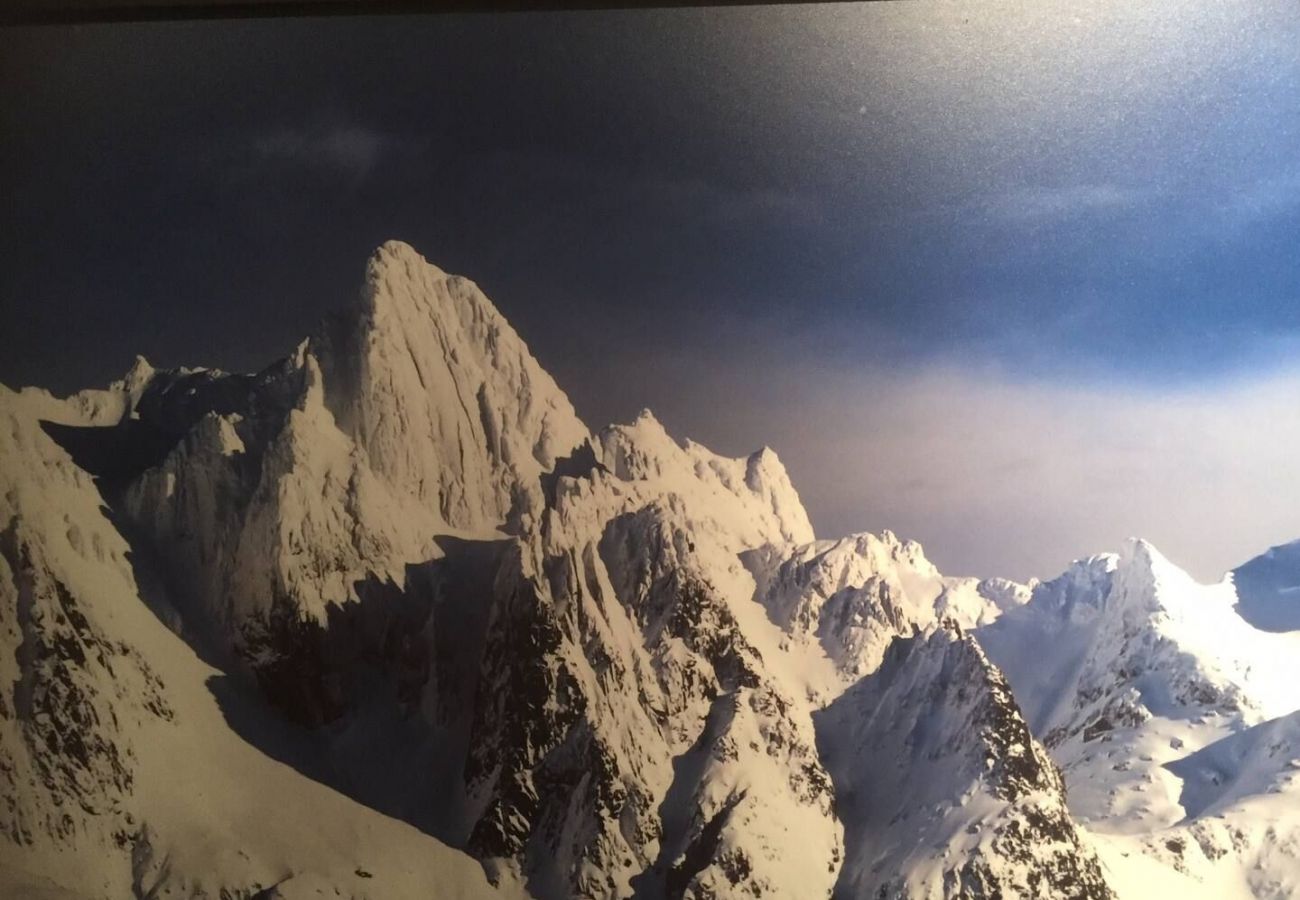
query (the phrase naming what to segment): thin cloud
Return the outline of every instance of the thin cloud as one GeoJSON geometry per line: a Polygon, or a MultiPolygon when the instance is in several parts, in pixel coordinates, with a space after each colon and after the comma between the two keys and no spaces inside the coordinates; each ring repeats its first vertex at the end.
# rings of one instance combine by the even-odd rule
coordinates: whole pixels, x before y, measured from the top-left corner
{"type": "Polygon", "coordinates": [[[406,142],[394,136],[359,126],[345,126],[314,130],[282,128],[254,138],[252,147],[254,155],[262,162],[295,165],[358,179],[366,177],[387,156],[404,149],[406,142]]]}
{"type": "Polygon", "coordinates": [[[1082,184],[1064,187],[1041,187],[1020,189],[990,200],[987,210],[997,218],[1018,222],[1025,222],[1065,218],[1089,214],[1113,214],[1136,206],[1143,196],[1140,192],[1110,184],[1082,184]]]}
{"type": "Polygon", "coordinates": [[[1242,227],[1290,213],[1300,207],[1300,171],[1262,178],[1235,191],[1225,200],[1222,206],[1228,224],[1242,227]]]}

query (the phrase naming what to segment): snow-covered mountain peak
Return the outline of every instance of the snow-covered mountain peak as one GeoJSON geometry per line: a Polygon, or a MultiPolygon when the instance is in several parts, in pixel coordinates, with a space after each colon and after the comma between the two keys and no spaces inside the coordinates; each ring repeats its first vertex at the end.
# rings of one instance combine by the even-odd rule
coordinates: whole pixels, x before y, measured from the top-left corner
{"type": "Polygon", "coordinates": [[[215,412],[208,412],[199,422],[186,438],[194,447],[207,449],[221,456],[230,456],[245,452],[246,445],[238,433],[237,428],[242,419],[238,414],[222,415],[215,412]]]}
{"type": "Polygon", "coordinates": [[[1076,562],[1059,577],[1036,587],[1030,601],[982,630],[980,639],[1022,692],[1021,700],[1037,733],[1044,734],[1049,745],[1087,729],[1091,721],[1140,723],[1156,709],[1166,713],[1185,704],[1235,710],[1242,701],[1240,686],[1226,671],[1235,667],[1222,662],[1224,642],[1236,634],[1246,640],[1240,620],[1231,611],[1230,585],[1199,585],[1147,541],[1127,540],[1117,553],[1098,555],[1076,562]],[[1031,667],[1042,676],[1045,668],[1060,671],[1031,685],[1022,683],[1031,667]],[[1037,648],[1055,646],[1054,663],[1045,667],[1037,648]],[[1077,700],[1062,684],[1077,684],[1077,700]]]}
{"type": "Polygon", "coordinates": [[[648,407],[644,407],[639,410],[632,423],[634,425],[646,424],[652,427],[659,427],[662,431],[663,427],[659,422],[652,409],[648,407]]]}
{"type": "Polygon", "coordinates": [[[591,436],[564,394],[533,357],[525,343],[472,281],[445,273],[400,241],[380,246],[368,264],[361,306],[336,317],[315,341],[326,385],[326,400],[341,429],[365,451],[371,470],[396,489],[433,508],[451,527],[481,531],[494,529],[506,521],[519,490],[535,489],[538,477],[591,436]]]}
{"type": "Polygon", "coordinates": [[[643,410],[632,423],[607,426],[596,436],[600,462],[617,480],[654,485],[657,489],[696,499],[692,504],[702,519],[716,520],[720,530],[740,539],[730,541],[737,553],[770,544],[782,544],[812,541],[812,525],[786,470],[773,451],[760,451],[743,458],[726,458],[693,441],[676,441],[649,410],[643,410]]]}
{"type": "Polygon", "coordinates": [[[1122,546],[1116,557],[1115,564],[1116,578],[1132,592],[1142,591],[1155,595],[1166,594],[1173,595],[1195,582],[1188,573],[1170,561],[1149,541],[1139,538],[1129,538],[1122,546]]]}
{"type": "MultiPolygon", "coordinates": [[[[775,451],[766,446],[747,457],[745,471],[745,482],[750,491],[763,498],[783,523],[783,537],[789,541],[798,541],[815,538],[811,522],[784,465],[775,451]]],[[[695,455],[698,459],[701,455],[696,451],[695,455]]]]}
{"type": "Polygon", "coordinates": [[[1039,608],[1052,607],[1065,616],[1080,620],[1089,619],[1104,607],[1117,608],[1121,603],[1132,612],[1153,613],[1159,610],[1164,599],[1177,604],[1184,589],[1191,581],[1190,576],[1168,560],[1148,541],[1138,538],[1129,538],[1123,542],[1118,551],[1098,554],[1076,560],[1058,577],[1042,584],[1034,597],[1039,608]]]}
{"type": "Polygon", "coordinates": [[[596,435],[604,463],[616,477],[626,480],[637,480],[661,474],[663,467],[680,458],[684,448],[669,435],[665,428],[648,408],[643,408],[630,423],[608,425],[596,435]]]}
{"type": "Polygon", "coordinates": [[[445,272],[426,258],[410,244],[399,239],[389,239],[375,248],[367,262],[368,271],[374,271],[389,266],[407,266],[426,267],[433,275],[445,277],[445,272]]]}
{"type": "Polygon", "coordinates": [[[1125,542],[1116,554],[1092,558],[1083,564],[1084,571],[1067,573],[1067,593],[1084,603],[1091,603],[1104,610],[1103,617],[1122,625],[1124,632],[1139,630],[1172,641],[1213,669],[1216,659],[1234,653],[1243,642],[1253,646],[1260,635],[1235,612],[1236,594],[1231,576],[1215,584],[1201,584],[1148,541],[1134,538],[1125,542]],[[1091,580],[1092,597],[1086,589],[1091,580]]]}
{"type": "MultiPolygon", "coordinates": [[[[1146,541],[1131,540],[1114,553],[1075,562],[1061,577],[1037,586],[1029,602],[976,633],[989,655],[1006,673],[1029,722],[1067,774],[1072,812],[1086,826],[1108,833],[1157,833],[1175,826],[1188,828],[1210,859],[1245,850],[1257,838],[1211,836],[1202,825],[1187,820],[1198,814],[1179,778],[1218,779],[1182,762],[1201,748],[1300,707],[1300,643],[1295,635],[1270,634],[1256,629],[1238,614],[1232,579],[1206,585],[1197,582],[1146,541]]],[[[1183,872],[1192,862],[1176,849],[1190,845],[1186,835],[1148,843],[1169,864],[1183,872]]],[[[1259,836],[1259,845],[1270,845],[1273,838],[1259,836]]]]}
{"type": "Polygon", "coordinates": [[[362,308],[377,326],[391,316],[399,322],[403,315],[395,308],[404,305],[423,305],[429,303],[431,295],[430,287],[449,278],[446,272],[426,259],[407,243],[391,239],[377,248],[366,263],[364,287],[359,295],[362,308]],[[422,289],[410,290],[411,285],[422,289]]]}
{"type": "Polygon", "coordinates": [[[157,371],[153,365],[142,355],[137,354],[132,364],[121,380],[115,383],[112,387],[117,388],[134,395],[138,394],[153,377],[157,371]]]}

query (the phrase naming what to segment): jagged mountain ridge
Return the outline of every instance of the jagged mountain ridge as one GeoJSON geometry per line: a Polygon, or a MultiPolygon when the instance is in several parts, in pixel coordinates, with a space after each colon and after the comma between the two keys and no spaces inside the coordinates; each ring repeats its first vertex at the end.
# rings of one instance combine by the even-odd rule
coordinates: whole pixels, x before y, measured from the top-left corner
{"type": "Polygon", "coordinates": [[[1024,723],[1006,682],[972,637],[949,619],[936,632],[892,641],[878,669],[852,687],[818,715],[828,721],[826,753],[850,840],[849,856],[838,883],[836,897],[1036,896],[1113,897],[1095,857],[1089,852],[1064,803],[1065,789],[1057,768],[1024,723]]]}
{"type": "MultiPolygon", "coordinates": [[[[982,634],[1029,601],[1030,589],[1007,581],[944,578],[916,545],[885,534],[817,542],[797,494],[774,452],[732,460],[672,439],[651,414],[592,434],[513,330],[471,281],[446,274],[394,241],[370,259],[359,304],[329,320],[289,356],[253,377],[200,370],[155,371],[142,360],[115,387],[59,401],[35,390],[3,398],[32,455],[5,461],[16,482],[50,464],[89,497],[93,473],[112,517],[95,524],[131,541],[117,559],[118,605],[147,599],[156,616],[139,657],[174,655],[180,721],[156,725],[176,744],[189,706],[221,712],[241,736],[289,765],[285,791],[296,797],[330,784],[353,799],[345,822],[401,819],[420,828],[393,847],[423,847],[435,871],[413,872],[400,854],[375,851],[349,871],[312,848],[286,849],[282,830],[266,855],[244,845],[231,828],[238,809],[186,824],[182,808],[143,804],[146,822],[98,843],[118,874],[213,893],[273,883],[287,897],[313,883],[370,896],[407,896],[421,878],[448,891],[590,897],[865,896],[858,863],[879,850],[862,844],[842,784],[855,759],[869,760],[948,695],[914,688],[939,678],[953,652],[976,689],[953,704],[1009,733],[1029,733],[997,670],[968,636],[939,654],[890,648],[946,645],[944,618],[982,634]],[[217,684],[160,620],[226,673],[217,684]],[[887,726],[868,736],[854,729],[888,699],[887,726]],[[891,652],[914,662],[879,669],[891,652]],[[271,724],[253,729],[246,705],[271,724]]],[[[1050,885],[1048,896],[1106,896],[1087,834],[1074,826],[1061,780],[1034,744],[1036,821],[1053,821],[1053,849],[1034,828],[989,826],[998,839],[955,844],[942,876],[931,877],[910,821],[890,822],[871,839],[915,870],[890,881],[898,896],[998,896],[1050,885]]],[[[955,835],[998,819],[977,797],[1005,797],[1005,784],[978,769],[1011,750],[994,733],[988,740],[948,740],[943,751],[961,782],[900,779],[914,798],[945,803],[944,825],[955,835]]],[[[36,548],[60,544],[60,525],[26,511],[54,503],[49,494],[4,511],[36,548]]],[[[87,783],[123,810],[137,803],[134,791],[98,774],[87,783]]],[[[52,556],[27,577],[56,581],[81,564],[52,556]]],[[[34,639],[31,628],[8,632],[24,680],[34,639]]],[[[55,659],[79,669],[76,648],[43,623],[55,659]]],[[[178,762],[151,759],[141,785],[179,778],[178,762]]],[[[5,798],[48,806],[30,778],[11,782],[5,798]]],[[[3,746],[41,747],[26,725],[11,717],[3,746]]],[[[110,611],[90,605],[103,632],[125,638],[110,611]]],[[[32,850],[20,867],[29,873],[44,857],[32,850]]],[[[63,854],[56,828],[45,846],[63,854]]]]}

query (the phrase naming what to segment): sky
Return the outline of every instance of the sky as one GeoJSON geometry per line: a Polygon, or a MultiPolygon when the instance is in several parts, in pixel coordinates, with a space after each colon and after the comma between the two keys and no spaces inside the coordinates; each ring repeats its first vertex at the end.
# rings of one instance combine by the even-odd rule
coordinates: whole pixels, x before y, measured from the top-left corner
{"type": "Polygon", "coordinates": [[[870,4],[90,25],[0,31],[0,382],[70,391],[119,378],[139,352],[155,363],[254,371],[289,351],[325,313],[355,297],[369,251],[388,238],[407,240],[438,266],[477,280],[594,427],[652,408],[671,432],[737,456],[767,443],[785,460],[820,537],[886,528],[921,541],[932,561],[951,574],[1052,577],[1069,562],[1140,535],[1205,580],[1300,532],[1300,117],[1300,8],[1290,1],[870,4]]]}

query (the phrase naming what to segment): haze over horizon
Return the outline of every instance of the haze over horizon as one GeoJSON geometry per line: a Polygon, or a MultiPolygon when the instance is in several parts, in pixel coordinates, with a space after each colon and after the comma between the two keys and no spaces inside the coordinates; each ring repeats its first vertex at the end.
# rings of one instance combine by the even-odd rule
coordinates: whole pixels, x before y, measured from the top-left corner
{"type": "Polygon", "coordinates": [[[208,22],[3,30],[0,40],[0,189],[8,199],[0,232],[0,331],[12,337],[0,362],[0,382],[70,391],[119,378],[137,352],[157,363],[255,370],[288,351],[327,312],[355,295],[367,253],[388,237],[406,240],[437,265],[477,280],[594,427],[652,408],[672,433],[736,455],[768,443],[782,455],[822,537],[883,528],[918,540],[945,573],[1052,577],[1071,559],[1140,535],[1204,580],[1300,533],[1292,499],[1300,485],[1300,252],[1300,10],[1281,2],[1238,7],[1172,2],[1140,6],[876,5],[208,22]]]}

